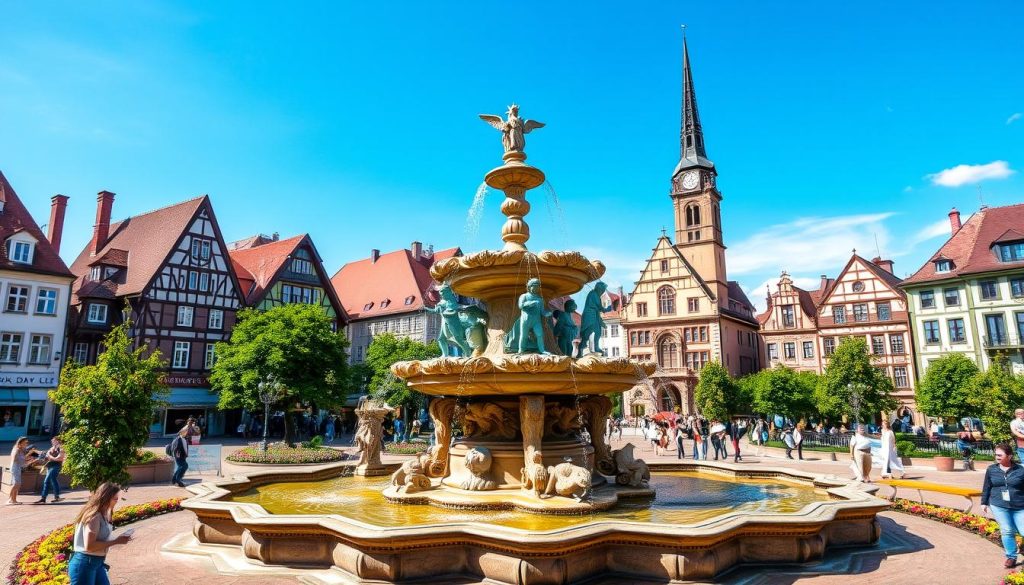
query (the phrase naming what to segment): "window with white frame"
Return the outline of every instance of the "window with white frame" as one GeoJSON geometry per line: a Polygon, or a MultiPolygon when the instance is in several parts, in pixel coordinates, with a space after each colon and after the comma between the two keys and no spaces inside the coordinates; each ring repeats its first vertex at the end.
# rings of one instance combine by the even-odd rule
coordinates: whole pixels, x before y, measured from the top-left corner
{"type": "Polygon", "coordinates": [[[940,260],[936,260],[934,264],[936,273],[943,273],[950,272],[953,267],[952,261],[945,259],[940,260]]]}
{"type": "Polygon", "coordinates": [[[809,359],[814,357],[814,343],[811,341],[803,341],[803,358],[809,359]]]}
{"type": "Polygon", "coordinates": [[[37,294],[35,314],[52,315],[56,314],[56,305],[58,293],[57,289],[39,288],[37,294]]]}
{"type": "Polygon", "coordinates": [[[194,308],[190,306],[179,306],[177,310],[177,316],[176,325],[182,327],[191,327],[193,323],[194,308]]]}
{"type": "Polygon", "coordinates": [[[191,245],[191,255],[193,260],[202,260],[204,261],[209,260],[211,252],[211,242],[208,240],[200,238],[193,238],[191,245]]]}
{"type": "Polygon", "coordinates": [[[291,262],[291,272],[298,274],[305,274],[310,275],[314,274],[312,263],[308,260],[299,258],[293,258],[291,262]]]}
{"type": "Polygon", "coordinates": [[[15,241],[17,242],[12,242],[11,261],[24,264],[29,264],[32,262],[33,250],[33,244],[29,242],[15,241]]]}
{"type": "Polygon", "coordinates": [[[75,342],[73,349],[73,360],[79,364],[86,364],[88,360],[88,343],[84,342],[75,342]]]}
{"type": "Polygon", "coordinates": [[[191,344],[187,341],[175,341],[174,348],[172,367],[176,369],[184,369],[188,367],[189,361],[191,344]]]}
{"type": "Polygon", "coordinates": [[[864,322],[868,320],[868,305],[863,303],[859,304],[854,304],[853,309],[854,321],[859,322],[864,322]]]}
{"type": "Polygon", "coordinates": [[[215,360],[215,345],[211,343],[207,343],[206,348],[204,362],[204,369],[210,369],[213,367],[215,360]]]}
{"type": "Polygon", "coordinates": [[[997,282],[993,280],[989,280],[985,281],[981,281],[978,283],[981,299],[986,300],[993,300],[999,298],[998,287],[997,282]]]}
{"type": "Polygon", "coordinates": [[[835,306],[832,308],[833,318],[833,322],[837,324],[842,324],[846,322],[846,315],[844,306],[835,306]]]}
{"type": "Polygon", "coordinates": [[[999,245],[1000,253],[1000,258],[1002,262],[1015,262],[1024,260],[1024,242],[1013,242],[999,245]]]}
{"type": "Polygon", "coordinates": [[[909,381],[907,368],[903,366],[896,366],[893,368],[894,380],[894,384],[896,388],[905,388],[909,387],[909,381]]]}
{"type": "Polygon", "coordinates": [[[946,307],[952,307],[960,305],[960,297],[958,288],[944,288],[943,291],[944,303],[946,307]]]}
{"type": "Polygon", "coordinates": [[[773,343],[769,343],[767,346],[768,360],[778,360],[778,348],[777,344],[773,343]]]}
{"type": "Polygon", "coordinates": [[[784,352],[784,357],[788,360],[792,360],[796,358],[796,346],[795,342],[786,342],[783,344],[784,352]]]}
{"type": "Polygon", "coordinates": [[[223,329],[223,311],[220,309],[210,309],[209,313],[208,322],[208,329],[223,329]]]}
{"type": "Polygon", "coordinates": [[[90,303],[88,308],[87,321],[90,323],[107,323],[107,315],[108,309],[107,305],[98,303],[90,303]]]}
{"type": "Polygon", "coordinates": [[[834,353],[836,345],[834,337],[824,337],[823,340],[823,353],[824,357],[830,357],[834,353]]]}
{"type": "Polygon", "coordinates": [[[33,334],[30,339],[29,354],[29,363],[34,364],[49,364],[52,345],[52,335],[33,334]]]}
{"type": "Polygon", "coordinates": [[[29,287],[25,286],[11,284],[8,288],[7,302],[4,309],[8,312],[16,312],[23,313],[27,312],[27,304],[29,296],[29,287]]]}
{"type": "Polygon", "coordinates": [[[187,288],[189,290],[198,290],[198,271],[189,271],[188,277],[187,288]]]}
{"type": "Polygon", "coordinates": [[[199,275],[199,285],[198,290],[205,292],[209,291],[210,275],[204,272],[199,275]]]}
{"type": "Polygon", "coordinates": [[[18,363],[20,358],[20,353],[23,337],[21,333],[8,332],[0,333],[0,363],[18,363]]]}
{"type": "Polygon", "coordinates": [[[878,320],[882,321],[886,321],[891,320],[891,306],[890,302],[886,301],[887,302],[880,302],[876,303],[876,313],[878,320]]]}
{"type": "Polygon", "coordinates": [[[897,355],[901,355],[905,353],[905,349],[904,338],[902,334],[891,334],[889,337],[891,353],[897,355]]]}

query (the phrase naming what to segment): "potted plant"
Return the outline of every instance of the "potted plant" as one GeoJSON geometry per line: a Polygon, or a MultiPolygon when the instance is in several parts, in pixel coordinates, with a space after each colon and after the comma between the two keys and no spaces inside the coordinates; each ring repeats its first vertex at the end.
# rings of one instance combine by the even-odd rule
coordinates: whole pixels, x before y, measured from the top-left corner
{"type": "Polygon", "coordinates": [[[933,458],[934,466],[937,471],[954,471],[954,458],[949,456],[941,455],[933,458]]]}

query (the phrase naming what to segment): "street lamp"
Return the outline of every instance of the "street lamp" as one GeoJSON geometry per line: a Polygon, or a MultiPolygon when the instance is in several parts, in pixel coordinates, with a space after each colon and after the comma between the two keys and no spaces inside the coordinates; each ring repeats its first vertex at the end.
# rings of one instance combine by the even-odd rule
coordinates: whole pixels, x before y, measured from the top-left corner
{"type": "Polygon", "coordinates": [[[261,401],[265,407],[265,413],[263,431],[263,435],[261,443],[261,450],[266,452],[268,447],[269,411],[270,405],[275,402],[278,396],[280,385],[275,379],[273,375],[267,375],[264,379],[258,383],[259,396],[261,401]]]}

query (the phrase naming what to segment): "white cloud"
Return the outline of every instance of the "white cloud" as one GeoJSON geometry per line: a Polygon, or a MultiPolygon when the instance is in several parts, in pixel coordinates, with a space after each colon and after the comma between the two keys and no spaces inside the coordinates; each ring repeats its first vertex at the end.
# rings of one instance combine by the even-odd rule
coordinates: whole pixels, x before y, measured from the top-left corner
{"type": "Polygon", "coordinates": [[[1006,121],[1007,125],[1011,124],[1018,120],[1020,120],[1023,116],[1024,118],[1024,114],[1017,112],[1018,113],[1013,113],[1006,121]]]}
{"type": "Polygon", "coordinates": [[[830,217],[801,218],[789,223],[770,226],[754,233],[750,237],[729,246],[728,263],[730,274],[753,274],[786,270],[792,274],[822,271],[836,271],[847,262],[853,249],[857,248],[865,256],[872,257],[877,246],[884,250],[889,249],[890,234],[882,222],[895,214],[889,212],[880,213],[830,217]]]}
{"type": "Polygon", "coordinates": [[[912,246],[924,241],[941,236],[949,236],[951,233],[950,223],[946,218],[935,222],[918,231],[912,238],[911,244],[912,246]]]}
{"type": "Polygon", "coordinates": [[[903,192],[906,193],[912,192],[913,191],[913,187],[908,185],[903,188],[903,192]]]}
{"type": "Polygon", "coordinates": [[[957,187],[967,184],[977,183],[987,179],[1005,179],[1017,171],[1010,169],[1006,161],[998,160],[987,164],[977,165],[969,165],[963,164],[925,176],[935,185],[950,187],[957,187]]]}

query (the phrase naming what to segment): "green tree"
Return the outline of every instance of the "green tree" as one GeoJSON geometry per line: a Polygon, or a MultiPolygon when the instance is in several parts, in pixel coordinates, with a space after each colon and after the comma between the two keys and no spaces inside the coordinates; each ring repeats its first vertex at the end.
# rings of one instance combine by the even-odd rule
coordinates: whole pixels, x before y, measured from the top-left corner
{"type": "Polygon", "coordinates": [[[745,386],[750,396],[753,411],[767,415],[780,414],[794,419],[813,410],[813,393],[817,376],[810,372],[797,372],[785,366],[779,366],[741,379],[741,386],[745,386]]]}
{"type": "Polygon", "coordinates": [[[424,395],[411,389],[406,383],[392,374],[389,368],[395,363],[401,361],[430,359],[441,355],[440,349],[436,341],[427,344],[404,337],[398,337],[390,333],[385,333],[374,337],[367,349],[365,363],[372,373],[369,384],[371,392],[374,396],[385,401],[391,406],[402,406],[403,418],[408,420],[410,416],[425,406],[426,402],[424,395]]]}
{"type": "Polygon", "coordinates": [[[934,360],[929,365],[921,382],[916,388],[915,395],[918,408],[932,416],[947,417],[978,416],[978,408],[971,398],[972,387],[979,372],[979,367],[970,359],[961,353],[953,353],[934,360]]]}
{"type": "Polygon", "coordinates": [[[701,369],[694,394],[695,407],[706,418],[710,420],[715,419],[722,421],[727,420],[731,412],[734,412],[740,399],[739,390],[736,384],[729,375],[725,367],[716,361],[709,363],[701,369]]]}
{"type": "Polygon", "coordinates": [[[130,479],[127,469],[148,439],[154,411],[161,405],[168,391],[161,378],[167,361],[161,360],[159,350],[144,358],[147,348],[132,349],[127,333],[130,322],[113,328],[104,340],[105,351],[100,354],[95,365],[79,365],[70,359],[62,371],[58,388],[51,393],[52,401],[61,408],[64,423],[63,438],[67,454],[63,469],[70,477],[72,485],[85,485],[91,492],[104,482],[128,483],[130,479]]]}
{"type": "Polygon", "coordinates": [[[840,342],[832,355],[823,375],[819,379],[814,392],[814,399],[820,413],[831,416],[847,415],[853,417],[859,414],[862,419],[881,412],[895,409],[898,405],[897,401],[891,397],[893,383],[884,372],[874,366],[865,339],[861,337],[848,337],[840,342]],[[853,399],[854,395],[859,396],[859,402],[853,399]]]}
{"type": "Polygon", "coordinates": [[[297,402],[320,408],[332,408],[343,404],[351,388],[352,378],[349,372],[346,351],[348,343],[343,333],[332,331],[332,319],[318,306],[306,304],[290,304],[263,311],[248,309],[240,311],[230,341],[216,344],[216,359],[210,378],[212,388],[220,393],[219,408],[245,408],[260,411],[264,408],[259,395],[259,382],[271,375],[280,384],[280,391],[274,406],[285,409],[285,442],[290,445],[293,441],[288,412],[297,402]]]}
{"type": "Polygon", "coordinates": [[[988,369],[982,374],[975,377],[970,394],[972,403],[984,424],[986,435],[994,441],[1010,441],[1012,437],[1009,428],[1009,423],[1014,417],[1013,411],[1024,403],[1024,380],[1012,373],[1006,357],[1000,353],[993,358],[988,369]]]}

